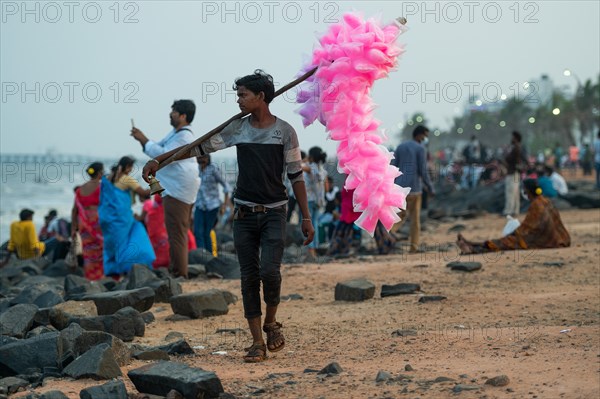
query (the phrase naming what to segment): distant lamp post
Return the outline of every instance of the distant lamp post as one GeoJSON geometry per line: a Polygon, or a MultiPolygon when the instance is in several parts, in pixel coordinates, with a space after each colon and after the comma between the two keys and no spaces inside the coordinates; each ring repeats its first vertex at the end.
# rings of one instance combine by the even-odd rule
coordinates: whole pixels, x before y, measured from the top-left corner
{"type": "Polygon", "coordinates": [[[577,90],[578,90],[582,87],[581,82],[579,78],[574,72],[569,69],[565,69],[563,72],[563,75],[567,77],[573,76],[577,83],[577,90]]]}
{"type": "Polygon", "coordinates": [[[474,128],[477,130],[481,130],[482,127],[481,124],[477,123],[479,124],[475,124],[474,128]]]}
{"type": "Polygon", "coordinates": [[[504,121],[500,121],[499,124],[500,127],[504,127],[506,126],[506,122],[504,121]]]}
{"type": "Polygon", "coordinates": [[[462,134],[464,130],[462,129],[464,128],[458,128],[457,131],[458,134],[462,134]]]}
{"type": "Polygon", "coordinates": [[[552,114],[554,115],[558,115],[560,114],[560,110],[559,108],[555,108],[552,110],[552,114]]]}
{"type": "Polygon", "coordinates": [[[528,121],[530,124],[534,124],[536,121],[537,120],[533,117],[530,117],[528,120],[528,121]]]}

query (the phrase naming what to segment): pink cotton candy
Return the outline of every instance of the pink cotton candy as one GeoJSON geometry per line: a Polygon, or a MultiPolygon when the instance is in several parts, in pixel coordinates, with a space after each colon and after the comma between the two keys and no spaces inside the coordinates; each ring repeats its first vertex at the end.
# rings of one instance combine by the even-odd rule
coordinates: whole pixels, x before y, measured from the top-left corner
{"type": "Polygon", "coordinates": [[[383,26],[374,19],[364,20],[359,13],[346,13],[340,22],[331,25],[313,52],[311,63],[304,67],[303,71],[319,66],[315,75],[302,84],[297,96],[297,102],[302,104],[298,110],[306,127],[318,119],[326,128],[330,138],[339,142],[337,153],[339,171],[348,175],[345,184],[346,189],[355,189],[353,197],[354,210],[363,213],[355,223],[372,235],[379,220],[388,231],[399,219],[397,213],[406,206],[406,196],[411,189],[394,185],[394,179],[402,173],[389,163],[393,155],[382,145],[386,138],[379,130],[380,123],[373,116],[375,106],[369,94],[375,80],[385,77],[397,66],[397,58],[404,50],[394,43],[403,28],[395,24],[383,26]]]}

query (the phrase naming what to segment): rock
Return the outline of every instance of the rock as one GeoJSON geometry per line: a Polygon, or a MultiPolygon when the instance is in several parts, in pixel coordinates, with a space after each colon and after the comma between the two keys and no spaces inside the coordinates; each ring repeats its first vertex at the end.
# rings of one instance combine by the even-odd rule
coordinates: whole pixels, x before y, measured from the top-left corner
{"type": "Polygon", "coordinates": [[[543,265],[545,266],[562,267],[564,264],[564,262],[544,262],[543,265]]]}
{"type": "Polygon", "coordinates": [[[85,331],[77,324],[72,324],[60,332],[60,336],[58,342],[58,355],[59,363],[63,368],[70,362],[90,349],[102,343],[106,343],[110,346],[116,361],[121,366],[127,365],[131,357],[130,349],[118,338],[108,333],[97,331],[85,331]]]}
{"type": "Polygon", "coordinates": [[[27,332],[32,327],[34,318],[38,310],[38,306],[31,304],[19,304],[12,307],[0,314],[0,335],[6,335],[18,338],[23,338],[27,332]]]}
{"type": "Polygon", "coordinates": [[[65,295],[65,299],[70,299],[75,297],[83,296],[87,294],[93,294],[105,292],[107,291],[106,287],[102,284],[98,282],[94,281],[90,281],[83,277],[78,276],[76,275],[70,274],[65,278],[64,285],[65,295]]]}
{"type": "Polygon", "coordinates": [[[356,279],[338,283],[336,284],[335,291],[335,301],[362,301],[373,298],[375,291],[375,285],[367,280],[365,279],[356,279]]]}
{"type": "Polygon", "coordinates": [[[240,272],[240,266],[236,256],[230,255],[221,254],[217,257],[212,259],[205,264],[206,273],[210,273],[212,272],[217,273],[225,279],[239,279],[241,275],[240,272]]]}
{"type": "Polygon", "coordinates": [[[456,393],[459,393],[463,391],[471,391],[478,390],[481,388],[480,387],[476,385],[458,384],[453,387],[452,391],[456,393]]]}
{"type": "Polygon", "coordinates": [[[204,291],[200,291],[179,295],[171,298],[171,306],[174,313],[177,314],[193,318],[202,318],[212,316],[227,314],[229,309],[223,294],[220,290],[214,289],[204,291]]]}
{"type": "Polygon", "coordinates": [[[185,399],[183,395],[177,391],[176,390],[172,390],[168,392],[165,398],[166,399],[185,399]]]}
{"type": "Polygon", "coordinates": [[[431,382],[435,383],[450,382],[456,381],[453,379],[448,377],[442,376],[439,377],[437,377],[431,382]]]}
{"type": "Polygon", "coordinates": [[[448,229],[448,233],[457,233],[465,230],[466,228],[467,227],[463,224],[456,224],[454,225],[448,229]]]}
{"type": "Polygon", "coordinates": [[[377,373],[377,375],[375,381],[377,382],[381,382],[389,380],[392,376],[391,374],[385,371],[381,370],[377,373]]]}
{"type": "Polygon", "coordinates": [[[112,381],[105,384],[84,389],[80,393],[80,399],[127,399],[128,397],[125,385],[122,381],[112,381]]]}
{"type": "Polygon", "coordinates": [[[395,285],[382,285],[381,294],[382,298],[390,296],[393,296],[409,294],[413,294],[418,291],[420,291],[420,284],[404,283],[400,283],[395,285]]]}
{"type": "Polygon", "coordinates": [[[134,351],[132,357],[139,360],[170,360],[170,356],[166,351],[158,349],[151,349],[153,348],[144,350],[134,351]]]}
{"type": "Polygon", "coordinates": [[[126,287],[129,290],[147,287],[152,288],[155,292],[155,302],[168,302],[172,296],[181,294],[182,291],[181,286],[176,280],[170,277],[167,277],[163,279],[158,278],[154,272],[144,265],[139,265],[135,264],[132,269],[129,276],[129,280],[126,287]]]}
{"type": "Polygon", "coordinates": [[[98,316],[97,308],[93,301],[66,301],[51,308],[49,317],[51,324],[59,330],[66,328],[69,324],[71,319],[90,317],[98,316]]]}
{"type": "Polygon", "coordinates": [[[294,293],[294,294],[285,295],[280,297],[281,302],[282,301],[301,300],[303,299],[303,296],[299,294],[294,293]]]}
{"type": "Polygon", "coordinates": [[[508,385],[510,381],[509,377],[505,375],[500,375],[489,379],[484,383],[487,385],[491,385],[496,387],[500,387],[508,385]]]}
{"type": "Polygon", "coordinates": [[[202,264],[189,264],[188,267],[188,276],[190,279],[195,278],[202,277],[200,276],[205,276],[206,272],[206,267],[202,264]]]}
{"type": "Polygon", "coordinates": [[[305,238],[302,233],[300,226],[297,224],[288,224],[286,230],[286,234],[285,247],[289,247],[293,245],[300,246],[302,245],[305,238]]]}
{"type": "Polygon", "coordinates": [[[238,297],[234,294],[229,291],[225,290],[218,290],[222,293],[226,303],[229,305],[232,304],[236,304],[238,300],[238,297]]]}
{"type": "Polygon", "coordinates": [[[50,316],[50,315],[52,308],[44,308],[42,309],[38,309],[34,318],[33,326],[35,327],[40,326],[46,326],[51,325],[50,316]]]}
{"type": "Polygon", "coordinates": [[[407,371],[414,371],[413,367],[409,364],[406,364],[404,370],[407,371]]]}
{"type": "Polygon", "coordinates": [[[199,368],[192,368],[185,364],[166,361],[162,361],[154,364],[150,364],[128,372],[128,376],[139,392],[148,393],[158,395],[167,395],[170,390],[174,389],[183,395],[184,398],[218,398],[220,393],[224,392],[221,382],[214,372],[206,371],[199,368]]]}
{"type": "Polygon", "coordinates": [[[188,263],[196,265],[202,265],[206,266],[207,263],[214,258],[211,252],[206,251],[204,248],[198,248],[194,250],[188,252],[188,263]]]}
{"type": "Polygon", "coordinates": [[[20,340],[14,337],[12,337],[4,335],[0,335],[0,347],[8,344],[14,342],[20,341],[20,340]]]}
{"type": "Polygon", "coordinates": [[[153,283],[148,286],[155,290],[155,302],[164,303],[168,303],[170,299],[174,296],[179,295],[183,292],[180,283],[175,279],[171,277],[166,277],[168,278],[153,283]]]}
{"type": "Polygon", "coordinates": [[[54,327],[50,326],[51,327],[43,326],[39,326],[34,329],[28,332],[25,338],[27,339],[38,336],[43,334],[57,331],[54,327]]]}
{"type": "Polygon", "coordinates": [[[145,323],[145,324],[149,324],[155,321],[155,317],[153,313],[151,311],[148,311],[141,313],[141,316],[145,323]]]}
{"type": "Polygon", "coordinates": [[[172,341],[179,340],[184,338],[184,335],[180,332],[175,331],[171,331],[165,336],[164,340],[167,341],[172,341]]]}
{"type": "Polygon", "coordinates": [[[65,263],[64,259],[56,261],[46,268],[44,269],[43,274],[44,276],[55,277],[64,277],[70,274],[74,274],[78,275],[83,276],[83,271],[81,268],[77,268],[74,270],[69,266],[65,263]]]}
{"type": "Polygon", "coordinates": [[[0,376],[6,377],[21,374],[25,374],[28,369],[35,368],[42,370],[46,367],[56,367],[58,355],[57,345],[59,334],[58,332],[52,332],[28,339],[20,340],[0,346],[0,376]]]}
{"type": "Polygon", "coordinates": [[[63,302],[63,293],[61,287],[57,287],[47,284],[36,284],[34,285],[29,285],[23,289],[21,293],[11,301],[11,305],[20,304],[33,304],[40,308],[44,308],[51,307],[59,303],[63,302]]]}
{"type": "Polygon", "coordinates": [[[325,374],[329,375],[338,374],[343,371],[343,370],[340,365],[336,362],[332,362],[319,371],[318,374],[325,374]]]}
{"type": "Polygon", "coordinates": [[[65,394],[60,391],[56,390],[51,390],[53,391],[48,391],[41,394],[34,394],[29,395],[24,399],[68,399],[68,398],[65,394]]]}
{"type": "Polygon", "coordinates": [[[180,340],[156,347],[154,349],[164,350],[171,355],[182,355],[195,354],[194,350],[191,347],[188,342],[181,338],[180,340]]]}
{"type": "Polygon", "coordinates": [[[145,330],[145,324],[144,320],[138,311],[130,307],[126,307],[117,311],[115,314],[92,317],[70,319],[70,322],[79,324],[82,328],[88,331],[103,331],[113,335],[126,342],[132,341],[135,336],[144,336],[145,330]]]}
{"type": "Polygon", "coordinates": [[[585,209],[600,208],[600,196],[598,191],[593,192],[577,191],[571,191],[561,198],[569,202],[571,206],[576,207],[581,209],[585,209]]]}
{"type": "Polygon", "coordinates": [[[108,292],[97,294],[85,295],[81,300],[92,300],[96,304],[97,310],[99,315],[110,315],[123,308],[128,306],[132,307],[138,311],[143,312],[148,310],[153,306],[155,295],[154,290],[148,287],[138,289],[121,291],[108,292]]]}
{"type": "Polygon", "coordinates": [[[134,264],[131,269],[128,275],[128,280],[126,288],[129,290],[140,288],[147,287],[149,283],[160,281],[160,280],[153,271],[148,268],[147,266],[139,264],[134,264]]]}
{"type": "Polygon", "coordinates": [[[219,245],[219,251],[222,253],[226,253],[235,254],[235,243],[232,241],[230,241],[219,245]]]}
{"type": "Polygon", "coordinates": [[[392,336],[397,336],[401,337],[410,336],[417,336],[417,332],[418,331],[409,329],[403,330],[404,329],[400,329],[392,332],[392,336]]]}
{"type": "Polygon", "coordinates": [[[22,387],[26,387],[29,385],[29,381],[24,380],[20,378],[14,377],[8,377],[0,379],[0,388],[2,387],[6,388],[6,391],[9,395],[15,393],[22,387]]]}
{"type": "Polygon", "coordinates": [[[117,363],[109,344],[103,343],[92,348],[77,358],[63,370],[64,374],[76,379],[84,378],[103,379],[109,379],[118,377],[122,375],[121,371],[117,363]]]}
{"type": "Polygon", "coordinates": [[[444,296],[439,296],[435,295],[437,296],[422,296],[420,297],[418,302],[421,303],[435,302],[444,300],[448,299],[444,296]]]}
{"type": "Polygon", "coordinates": [[[451,268],[452,269],[450,270],[471,272],[482,268],[482,264],[479,262],[463,262],[455,261],[447,264],[446,266],[451,268]]]}

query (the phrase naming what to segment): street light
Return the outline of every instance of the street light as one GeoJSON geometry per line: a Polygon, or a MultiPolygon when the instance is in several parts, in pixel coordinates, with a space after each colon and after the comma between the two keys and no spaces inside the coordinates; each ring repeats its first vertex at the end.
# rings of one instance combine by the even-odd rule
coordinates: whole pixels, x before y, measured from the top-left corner
{"type": "Polygon", "coordinates": [[[560,109],[558,108],[554,108],[552,112],[554,116],[555,115],[559,115],[560,113],[560,109]]]}

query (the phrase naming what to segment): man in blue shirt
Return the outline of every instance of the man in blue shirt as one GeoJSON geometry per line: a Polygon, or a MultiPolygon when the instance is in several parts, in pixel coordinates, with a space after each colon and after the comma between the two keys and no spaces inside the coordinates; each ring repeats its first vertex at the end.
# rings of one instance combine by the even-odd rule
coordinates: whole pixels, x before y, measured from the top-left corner
{"type": "Polygon", "coordinates": [[[416,253],[419,249],[420,217],[420,212],[422,200],[422,184],[424,184],[426,189],[431,196],[435,194],[434,189],[429,177],[427,170],[426,153],[424,145],[428,142],[428,137],[429,131],[425,126],[419,125],[413,130],[413,140],[408,141],[401,144],[395,150],[392,165],[397,166],[403,174],[395,179],[395,184],[412,189],[406,199],[406,210],[400,213],[401,221],[394,225],[390,231],[393,233],[397,232],[404,223],[406,218],[410,216],[411,221],[410,230],[410,253],[416,253]]]}
{"type": "Polygon", "coordinates": [[[195,238],[198,248],[205,248],[207,251],[212,252],[212,245],[210,237],[210,233],[216,221],[221,204],[218,187],[219,183],[223,188],[224,196],[224,205],[228,207],[232,206],[228,196],[231,191],[229,184],[223,178],[217,165],[211,162],[210,154],[206,154],[197,158],[201,183],[195,204],[193,225],[195,238]]]}

